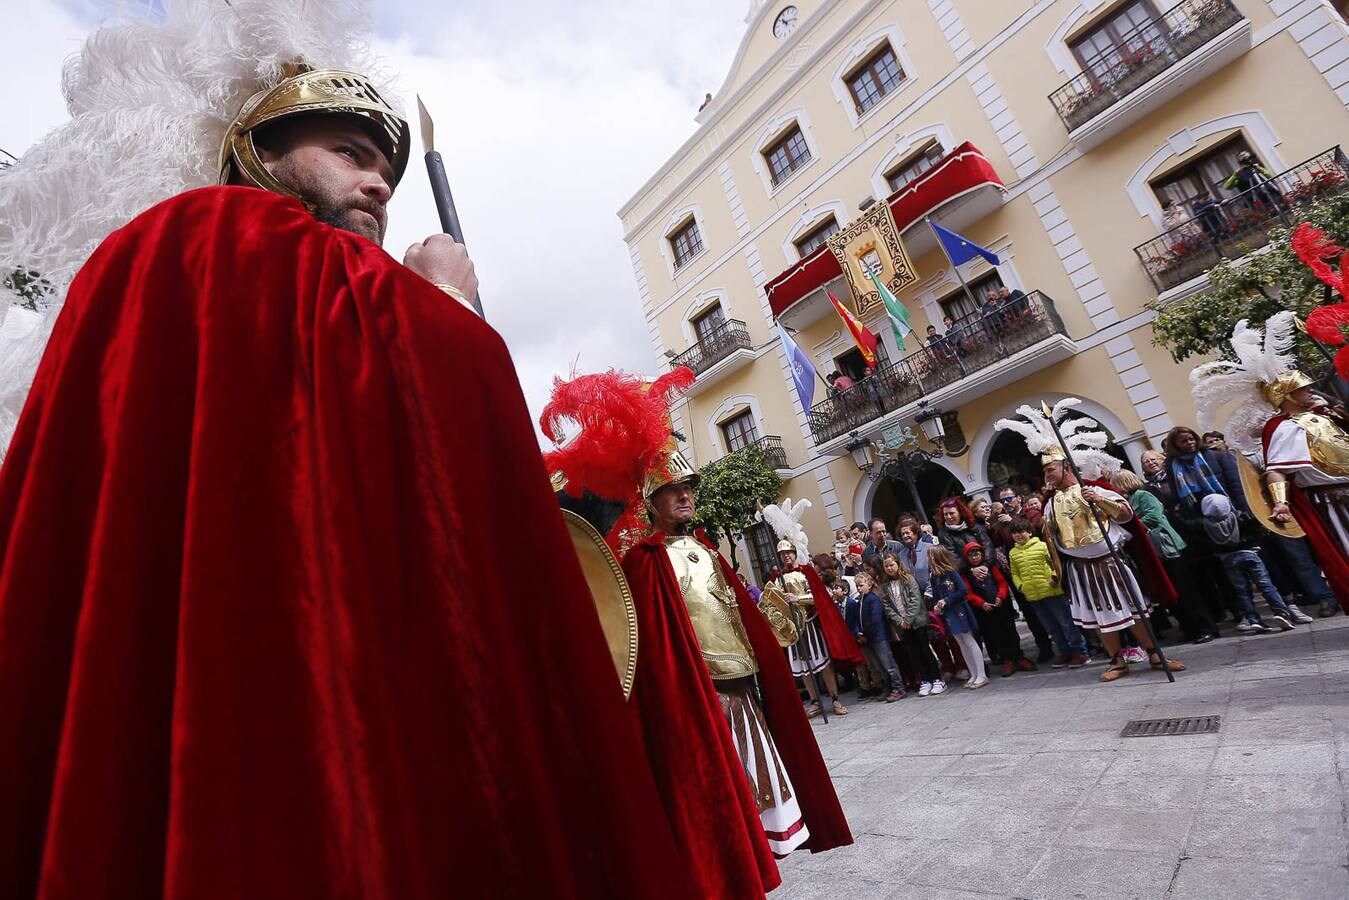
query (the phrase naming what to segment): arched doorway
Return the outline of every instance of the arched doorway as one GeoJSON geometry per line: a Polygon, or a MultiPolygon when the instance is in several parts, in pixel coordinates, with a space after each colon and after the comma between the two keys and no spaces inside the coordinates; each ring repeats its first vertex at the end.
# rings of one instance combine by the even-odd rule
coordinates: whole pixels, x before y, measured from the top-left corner
{"type": "MultiPolygon", "coordinates": [[[[1009,483],[1020,493],[1027,493],[1041,489],[1043,482],[1039,457],[1029,452],[1023,437],[1012,431],[1001,431],[995,438],[989,453],[987,468],[988,481],[997,488],[1009,483]]],[[[1107,429],[1103,428],[1109,438],[1104,450],[1120,460],[1124,468],[1133,470],[1125,452],[1114,440],[1107,429]]],[[[1085,418],[1085,414],[1070,409],[1066,415],[1066,419],[1085,418]]]]}
{"type": "Polygon", "coordinates": [[[903,513],[915,513],[921,521],[931,521],[933,511],[941,500],[949,496],[963,494],[963,489],[959,481],[951,471],[936,463],[926,462],[914,470],[916,488],[922,505],[922,511],[915,510],[911,488],[902,478],[885,478],[878,483],[871,502],[870,517],[881,517],[894,533],[896,519],[903,513]]]}

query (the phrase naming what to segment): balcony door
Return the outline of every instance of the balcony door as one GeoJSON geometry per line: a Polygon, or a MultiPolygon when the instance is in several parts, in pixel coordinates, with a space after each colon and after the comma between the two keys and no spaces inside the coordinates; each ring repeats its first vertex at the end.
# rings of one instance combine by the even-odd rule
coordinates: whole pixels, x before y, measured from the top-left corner
{"type": "MultiPolygon", "coordinates": [[[[859,348],[854,347],[848,351],[834,358],[834,364],[835,370],[850,377],[855,381],[860,379],[867,374],[866,364],[859,348]]],[[[888,350],[884,342],[877,335],[877,368],[883,368],[888,361],[888,350]]]]}
{"type": "Polygon", "coordinates": [[[1143,54],[1162,54],[1168,52],[1168,45],[1160,26],[1160,18],[1154,6],[1147,0],[1134,0],[1123,5],[1113,14],[1071,44],[1071,49],[1085,73],[1097,84],[1111,85],[1127,72],[1129,61],[1143,54]]]}
{"type": "Polygon", "coordinates": [[[1238,155],[1243,152],[1250,152],[1259,159],[1243,136],[1239,135],[1218,145],[1182,166],[1152,181],[1150,185],[1159,202],[1163,204],[1168,200],[1173,200],[1182,206],[1188,215],[1193,215],[1193,201],[1208,195],[1221,201],[1236,196],[1237,190],[1223,187],[1223,183],[1239,168],[1238,155]]]}
{"type": "MultiPolygon", "coordinates": [[[[976,315],[979,311],[978,304],[982,305],[986,293],[990,288],[997,289],[1004,285],[998,271],[994,270],[976,280],[968,282],[969,291],[978,305],[973,305],[969,297],[963,289],[958,289],[939,299],[938,303],[945,315],[958,322],[962,319],[976,315]]],[[[943,323],[934,322],[940,332],[945,330],[943,323]]]]}
{"type": "Polygon", "coordinates": [[[712,344],[721,332],[721,327],[727,321],[722,306],[718,303],[693,318],[692,323],[698,343],[706,344],[712,344]]]}

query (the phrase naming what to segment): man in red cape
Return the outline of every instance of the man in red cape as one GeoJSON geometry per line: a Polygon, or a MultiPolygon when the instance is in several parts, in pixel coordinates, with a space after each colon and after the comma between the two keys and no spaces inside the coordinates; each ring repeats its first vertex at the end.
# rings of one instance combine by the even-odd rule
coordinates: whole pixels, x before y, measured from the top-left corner
{"type": "MultiPolygon", "coordinates": [[[[1293,518],[1304,531],[1310,549],[1341,609],[1349,615],[1349,547],[1344,536],[1349,525],[1349,503],[1345,499],[1349,479],[1337,473],[1333,464],[1327,464],[1334,449],[1349,445],[1344,427],[1328,414],[1327,401],[1314,390],[1314,382],[1301,372],[1292,371],[1264,388],[1267,397],[1278,402],[1280,412],[1267,422],[1262,433],[1267,482],[1275,502],[1271,517],[1278,522],[1293,518]],[[1317,442],[1316,454],[1310,447],[1317,442]]],[[[1335,614],[1334,606],[1323,600],[1320,609],[1321,618],[1335,614]]],[[[1300,549],[1295,540],[1283,539],[1282,546],[1296,552],[1300,549]]]]}
{"type": "Polygon", "coordinates": [[[655,531],[628,551],[622,563],[637,604],[640,640],[636,675],[631,701],[641,721],[648,756],[659,783],[673,831],[702,898],[756,897],[780,884],[774,858],[800,846],[817,853],[853,841],[776,636],[716,547],[700,532],[688,533],[694,516],[693,485],[698,477],[676,452],[643,489],[655,531]]]}
{"type": "Polygon", "coordinates": [[[390,113],[377,120],[348,98],[342,115],[308,114],[255,148],[295,198],[244,186],[198,189],[157,205],[108,238],[74,279],[0,477],[0,897],[226,898],[697,897],[681,866],[641,750],[593,604],[547,478],[509,356],[496,332],[430,282],[470,295],[476,282],[461,246],[435,239],[401,266],[368,238],[382,235],[384,206],[406,159],[406,125],[390,113]],[[530,522],[531,540],[523,557],[482,526],[507,512],[530,522]],[[494,576],[507,570],[525,576],[531,590],[494,576]]]}
{"type": "Polygon", "coordinates": [[[861,666],[864,661],[855,639],[838,611],[828,590],[813,565],[798,563],[796,546],[784,537],[776,546],[782,570],[775,570],[769,579],[780,583],[788,597],[810,597],[802,606],[806,609],[805,623],[796,642],[787,649],[792,673],[803,680],[812,702],[808,715],[813,718],[821,713],[821,700],[815,680],[816,673],[822,673],[825,689],[829,691],[833,713],[841,716],[849,713],[838,697],[836,666],[861,666]]]}

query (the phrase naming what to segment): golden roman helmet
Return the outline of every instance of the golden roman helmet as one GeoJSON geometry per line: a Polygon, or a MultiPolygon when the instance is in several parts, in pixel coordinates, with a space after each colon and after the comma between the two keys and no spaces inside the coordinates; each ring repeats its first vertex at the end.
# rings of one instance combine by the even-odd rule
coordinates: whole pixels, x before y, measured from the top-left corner
{"type": "Polygon", "coordinates": [[[225,134],[219,157],[219,183],[227,184],[237,170],[260,187],[277,194],[303,199],[271,175],[259,158],[254,141],[255,130],[284,118],[307,114],[333,114],[355,116],[374,124],[371,132],[388,158],[395,177],[391,189],[397,186],[406,168],[410,152],[410,134],[408,124],[384,99],[369,79],[359,74],[337,70],[316,70],[302,64],[291,64],[285,67],[283,79],[274,86],[257,92],[246,101],[225,134]]]}
{"type": "Polygon", "coordinates": [[[1283,402],[1290,394],[1299,389],[1315,384],[1315,380],[1299,370],[1290,370],[1283,373],[1273,381],[1261,384],[1261,390],[1266,399],[1275,407],[1280,407],[1283,402]]]}
{"type": "Polygon", "coordinates": [[[776,546],[776,550],[779,554],[785,551],[790,551],[794,553],[797,551],[796,545],[791,541],[787,539],[781,539],[776,546]]]}
{"type": "Polygon", "coordinates": [[[670,450],[664,463],[647,476],[642,487],[642,496],[648,502],[656,492],[667,486],[686,483],[696,487],[701,478],[678,450],[670,450]]]}
{"type": "Polygon", "coordinates": [[[1064,452],[1060,446],[1056,445],[1045,450],[1040,457],[1042,468],[1054,462],[1060,462],[1066,459],[1064,452]]]}

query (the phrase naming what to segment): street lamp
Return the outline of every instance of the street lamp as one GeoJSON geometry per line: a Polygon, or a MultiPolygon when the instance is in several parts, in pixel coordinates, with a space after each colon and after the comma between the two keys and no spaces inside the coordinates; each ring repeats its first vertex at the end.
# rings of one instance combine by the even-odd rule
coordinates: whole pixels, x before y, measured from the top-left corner
{"type": "Polygon", "coordinates": [[[927,450],[922,447],[917,434],[908,426],[887,429],[879,442],[861,437],[858,431],[852,432],[853,440],[846,447],[857,467],[873,481],[896,479],[906,482],[917,514],[924,524],[929,521],[917,488],[915,470],[931,461],[945,456],[945,427],[942,410],[935,408],[929,408],[924,400],[915,421],[935,449],[927,450]]]}

